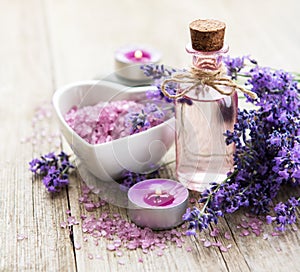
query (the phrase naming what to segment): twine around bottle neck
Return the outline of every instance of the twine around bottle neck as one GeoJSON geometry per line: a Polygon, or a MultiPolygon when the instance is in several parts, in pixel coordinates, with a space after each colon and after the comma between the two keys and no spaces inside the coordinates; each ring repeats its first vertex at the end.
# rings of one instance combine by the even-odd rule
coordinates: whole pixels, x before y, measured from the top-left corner
{"type": "Polygon", "coordinates": [[[257,99],[257,95],[253,92],[246,89],[238,85],[233,81],[230,78],[226,77],[226,70],[222,64],[218,70],[212,70],[200,69],[194,66],[191,67],[190,71],[189,71],[174,75],[173,77],[164,80],[161,86],[162,93],[167,97],[172,99],[176,99],[184,97],[188,93],[195,88],[199,86],[208,86],[212,88],[221,94],[229,96],[232,95],[235,90],[239,90],[253,99],[257,99]],[[189,87],[185,88],[180,92],[173,95],[168,92],[166,88],[169,83],[174,83],[191,84],[189,87]],[[223,87],[230,87],[228,88],[221,88],[223,87]]]}

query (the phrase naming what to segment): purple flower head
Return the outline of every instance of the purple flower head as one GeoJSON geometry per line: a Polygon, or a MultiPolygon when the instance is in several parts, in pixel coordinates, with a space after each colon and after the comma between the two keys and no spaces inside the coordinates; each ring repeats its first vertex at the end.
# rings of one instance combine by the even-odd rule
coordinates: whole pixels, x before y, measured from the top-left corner
{"type": "Polygon", "coordinates": [[[45,186],[49,192],[54,193],[58,192],[64,187],[69,184],[68,173],[70,169],[75,167],[69,162],[69,157],[66,153],[62,152],[60,154],[56,155],[52,152],[41,157],[41,159],[33,159],[30,163],[30,170],[34,173],[41,175],[43,177],[42,181],[45,186]]]}
{"type": "Polygon", "coordinates": [[[226,66],[227,70],[227,75],[228,75],[233,79],[237,79],[237,75],[245,65],[244,63],[245,59],[245,56],[233,58],[229,56],[225,56],[223,59],[224,62],[226,66]]]}

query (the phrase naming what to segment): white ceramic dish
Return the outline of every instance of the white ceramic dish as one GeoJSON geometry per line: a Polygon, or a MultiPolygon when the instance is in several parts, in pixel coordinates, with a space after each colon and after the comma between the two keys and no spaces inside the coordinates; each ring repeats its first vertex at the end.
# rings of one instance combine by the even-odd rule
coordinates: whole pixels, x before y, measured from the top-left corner
{"type": "Polygon", "coordinates": [[[156,87],[153,86],[137,87],[127,87],[119,84],[103,81],[90,80],[92,81],[83,81],[68,85],[58,89],[53,96],[53,103],[60,125],[61,131],[71,148],[84,166],[94,175],[99,179],[108,181],[118,179],[121,175],[124,169],[139,173],[145,173],[157,168],[165,154],[174,142],[175,124],[175,119],[172,118],[161,124],[146,131],[115,140],[107,143],[93,145],[86,142],[76,133],[69,126],[64,119],[66,112],[73,106],[83,107],[89,105],[94,105],[101,101],[108,101],[128,99],[137,100],[145,98],[145,91],[156,87]]]}

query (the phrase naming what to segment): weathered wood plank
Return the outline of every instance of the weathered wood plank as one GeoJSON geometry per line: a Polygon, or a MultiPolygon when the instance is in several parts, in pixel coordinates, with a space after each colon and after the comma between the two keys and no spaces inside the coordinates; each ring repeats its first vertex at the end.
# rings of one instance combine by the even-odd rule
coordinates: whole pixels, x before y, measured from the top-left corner
{"type": "MultiPolygon", "coordinates": [[[[248,221],[252,219],[245,216],[245,210],[239,211],[231,215],[227,215],[226,220],[232,231],[232,234],[239,250],[243,256],[251,271],[300,271],[299,248],[299,231],[292,230],[295,228],[299,229],[300,225],[299,221],[292,227],[288,227],[286,233],[280,233],[274,230],[274,225],[266,225],[265,221],[263,217],[261,219],[264,223],[261,235],[257,237],[253,232],[252,234],[250,229],[250,235],[246,237],[240,236],[242,228],[237,230],[237,226],[241,224],[244,219],[248,221]]],[[[277,199],[282,201],[286,201],[288,195],[300,195],[300,190],[293,188],[284,188],[277,199]]]]}
{"type": "MultiPolygon", "coordinates": [[[[37,141],[38,147],[34,147],[31,142],[21,144],[20,140],[34,133],[31,124],[35,107],[50,99],[53,87],[52,83],[49,47],[46,34],[44,11],[40,1],[34,0],[30,1],[1,1],[0,29],[1,37],[0,56],[1,60],[0,67],[0,79],[1,107],[0,111],[1,127],[0,140],[1,138],[0,197],[0,216],[1,220],[0,235],[1,252],[0,265],[0,271],[43,271],[47,270],[58,271],[75,270],[74,256],[68,236],[58,230],[57,226],[64,216],[61,212],[68,204],[65,192],[53,200],[46,191],[40,180],[33,177],[28,170],[28,161],[44,152],[49,152],[53,146],[46,141],[41,142],[42,137],[37,141]]],[[[44,126],[52,127],[50,119],[45,121],[44,126]]]]}

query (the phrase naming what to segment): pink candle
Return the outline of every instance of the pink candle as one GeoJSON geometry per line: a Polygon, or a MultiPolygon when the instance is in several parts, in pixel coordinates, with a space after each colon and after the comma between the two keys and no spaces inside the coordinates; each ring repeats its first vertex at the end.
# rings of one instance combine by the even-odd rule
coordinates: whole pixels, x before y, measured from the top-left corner
{"type": "Polygon", "coordinates": [[[158,63],[161,58],[161,53],[155,49],[148,46],[142,45],[128,45],[120,48],[115,52],[115,71],[116,75],[124,79],[136,81],[142,81],[148,79],[143,73],[139,66],[152,63],[158,63]]]}
{"type": "Polygon", "coordinates": [[[151,56],[150,52],[148,52],[144,50],[136,49],[137,50],[130,51],[125,53],[125,57],[130,61],[134,62],[138,62],[145,63],[151,61],[151,56]]]}
{"type": "Polygon", "coordinates": [[[176,181],[167,179],[150,179],[138,183],[131,187],[128,192],[129,206],[129,211],[128,209],[129,216],[133,222],[142,227],[149,227],[153,229],[167,229],[175,227],[182,223],[182,216],[186,211],[188,200],[188,190],[182,185],[176,181]]]}

